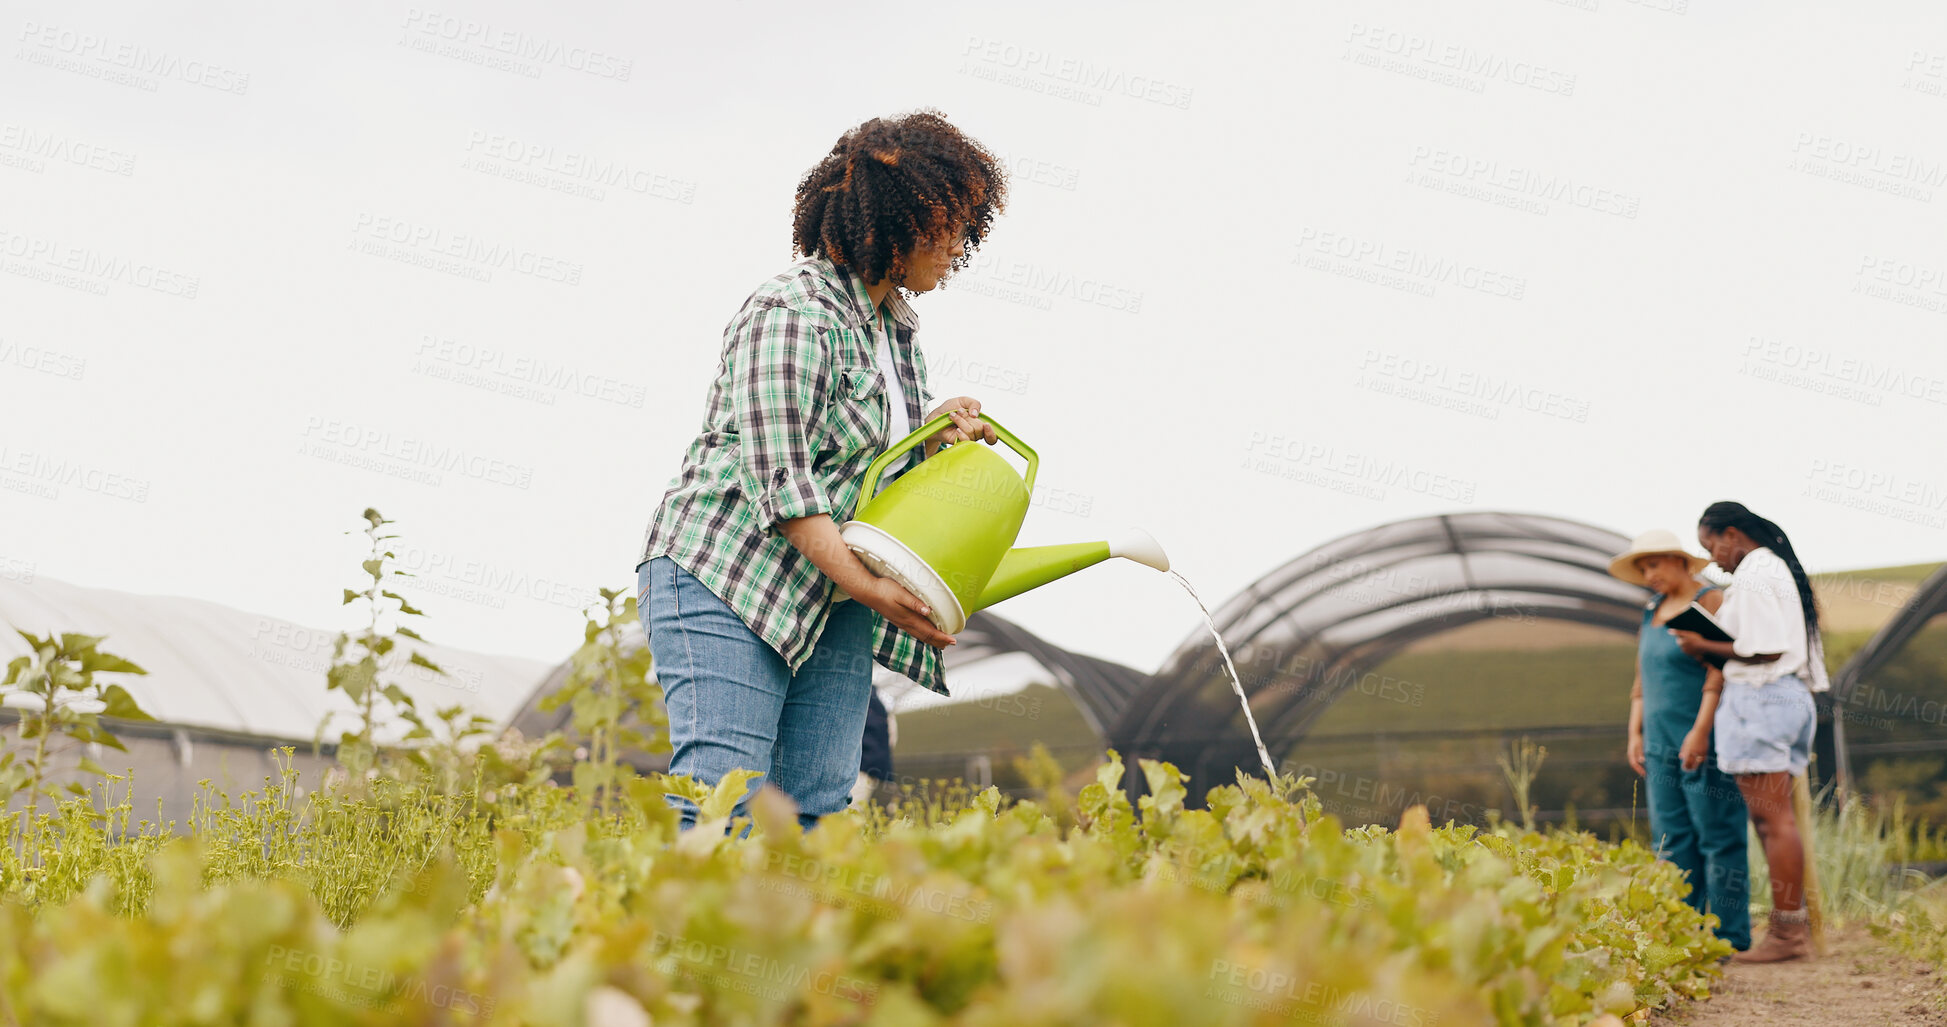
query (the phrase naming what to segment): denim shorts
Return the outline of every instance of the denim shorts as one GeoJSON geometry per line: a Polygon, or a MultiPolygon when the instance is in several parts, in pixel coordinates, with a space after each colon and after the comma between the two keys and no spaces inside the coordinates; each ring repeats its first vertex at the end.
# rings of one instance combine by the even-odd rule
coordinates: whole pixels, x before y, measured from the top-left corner
{"type": "Polygon", "coordinates": [[[1816,726],[1816,711],[1813,696],[1797,675],[1787,675],[1762,686],[1726,681],[1714,722],[1714,739],[1720,769],[1726,774],[1789,772],[1796,776],[1804,773],[1809,763],[1816,726]]]}

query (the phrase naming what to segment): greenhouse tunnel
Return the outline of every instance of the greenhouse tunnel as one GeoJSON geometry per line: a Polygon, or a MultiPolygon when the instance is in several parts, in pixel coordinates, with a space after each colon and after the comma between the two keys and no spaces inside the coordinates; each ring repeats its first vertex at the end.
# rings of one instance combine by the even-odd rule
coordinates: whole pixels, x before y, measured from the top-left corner
{"type": "MultiPolygon", "coordinates": [[[[1350,822],[1392,822],[1405,807],[1424,801],[1437,819],[1481,820],[1508,798],[1498,759],[1523,737],[1552,749],[1533,800],[1555,816],[1574,806],[1590,817],[1613,815],[1629,799],[1630,774],[1622,759],[1635,638],[1648,591],[1610,577],[1607,561],[1629,542],[1622,534],[1570,520],[1533,514],[1479,512],[1432,516],[1385,524],[1328,542],[1273,569],[1218,608],[1213,617],[1231,651],[1243,689],[1278,770],[1312,775],[1327,810],[1350,822]],[[1414,655],[1447,635],[1469,639],[1460,651],[1414,655]]],[[[1192,796],[1233,780],[1237,770],[1262,773],[1239,703],[1208,631],[1189,636],[1113,723],[1110,740],[1128,759],[1165,759],[1190,775],[1192,796]]]]}
{"type": "Polygon", "coordinates": [[[1841,788],[1884,796],[1901,796],[1910,810],[1937,823],[1947,821],[1947,725],[1947,565],[1925,578],[1908,602],[1835,673],[1826,705],[1835,715],[1830,722],[1841,788]]]}

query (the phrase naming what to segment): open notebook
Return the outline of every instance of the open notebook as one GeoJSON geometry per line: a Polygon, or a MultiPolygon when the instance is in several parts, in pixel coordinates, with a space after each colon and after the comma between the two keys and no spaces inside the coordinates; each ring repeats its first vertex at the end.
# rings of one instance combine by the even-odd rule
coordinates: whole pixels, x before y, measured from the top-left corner
{"type": "MultiPolygon", "coordinates": [[[[1712,615],[1699,604],[1694,603],[1662,625],[1668,629],[1691,631],[1708,640],[1730,642],[1732,637],[1712,615]]],[[[1701,659],[1721,669],[1728,660],[1723,656],[1706,655],[1701,659]]]]}

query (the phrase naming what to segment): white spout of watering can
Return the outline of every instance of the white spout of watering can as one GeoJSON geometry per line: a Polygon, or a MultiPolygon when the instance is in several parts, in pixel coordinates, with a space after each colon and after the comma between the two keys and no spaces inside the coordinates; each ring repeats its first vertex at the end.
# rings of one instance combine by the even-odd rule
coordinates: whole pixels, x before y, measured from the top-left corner
{"type": "Polygon", "coordinates": [[[1170,571],[1169,560],[1159,543],[1147,532],[1138,528],[1131,528],[1109,541],[1111,557],[1126,558],[1164,572],[1170,571]]]}

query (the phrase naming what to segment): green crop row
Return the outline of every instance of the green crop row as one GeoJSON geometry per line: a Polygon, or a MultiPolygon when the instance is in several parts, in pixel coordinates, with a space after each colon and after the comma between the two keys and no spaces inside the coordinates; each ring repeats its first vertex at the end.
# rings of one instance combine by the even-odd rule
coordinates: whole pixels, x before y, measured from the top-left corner
{"type": "Polygon", "coordinates": [[[1704,992],[1726,948],[1684,902],[1677,871],[1634,844],[1606,845],[1587,835],[1431,826],[1414,810],[1396,831],[1340,828],[1296,782],[1248,779],[1209,791],[1206,809],[1185,809],[1183,779],[1171,766],[1143,761],[1150,793],[1132,806],[1115,757],[1082,793],[1008,805],[991,789],[959,808],[911,803],[836,815],[801,834],[788,799],[767,788],[752,800],[750,830],[725,833],[740,779],[710,791],[683,779],[635,780],[618,814],[591,818],[571,790],[549,784],[445,795],[406,783],[298,797],[292,776],[233,802],[209,795],[188,826],[133,822],[125,805],[102,817],[80,799],[30,825],[13,816],[0,852],[0,1022],[41,1025],[510,1023],[635,1027],[649,1023],[1132,1024],[1307,1023],[1429,1025],[1581,1023],[1704,992]],[[700,799],[705,822],[679,837],[666,791],[700,799]]]}

